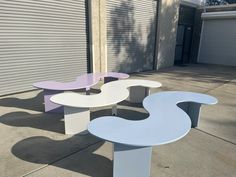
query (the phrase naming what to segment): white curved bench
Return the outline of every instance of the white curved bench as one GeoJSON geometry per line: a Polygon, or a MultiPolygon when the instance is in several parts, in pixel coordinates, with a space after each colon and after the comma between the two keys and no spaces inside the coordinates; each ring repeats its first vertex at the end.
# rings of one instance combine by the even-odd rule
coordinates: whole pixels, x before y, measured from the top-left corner
{"type": "MultiPolygon", "coordinates": [[[[111,82],[104,84],[101,88],[101,93],[93,95],[82,95],[78,93],[68,92],[59,94],[52,96],[50,100],[53,102],[64,106],[64,110],[65,132],[67,134],[74,134],[79,133],[85,130],[87,130],[87,126],[90,121],[90,113],[89,108],[97,107],[101,107],[113,105],[112,114],[116,115],[117,113],[116,104],[128,98],[129,96],[129,88],[137,88],[142,87],[146,89],[138,91],[144,91],[150,88],[157,88],[161,86],[161,83],[154,81],[145,80],[129,79],[126,80],[120,80],[111,82]]],[[[138,94],[141,95],[146,96],[143,92],[138,94]]],[[[141,97],[138,98],[141,99],[141,97]]]]}
{"type": "Polygon", "coordinates": [[[120,79],[125,79],[129,77],[129,75],[124,73],[108,72],[104,72],[102,73],[94,73],[84,74],[80,76],[77,77],[75,81],[71,82],[64,83],[55,81],[45,81],[34,83],[33,86],[37,88],[45,90],[44,91],[44,96],[45,112],[63,112],[63,110],[61,106],[53,103],[50,101],[51,96],[56,95],[54,94],[62,93],[65,91],[71,91],[81,89],[86,89],[86,94],[90,94],[90,88],[95,85],[101,80],[103,79],[105,83],[109,83],[108,82],[120,79]]]}
{"type": "Polygon", "coordinates": [[[150,169],[152,146],[170,143],[178,140],[185,136],[190,130],[192,126],[196,126],[199,119],[200,107],[203,104],[211,105],[217,103],[217,99],[208,95],[190,92],[183,92],[173,91],[171,92],[160,92],[149,96],[144,99],[143,104],[144,108],[149,112],[150,116],[146,119],[138,121],[127,120],[117,117],[109,116],[98,118],[90,122],[88,129],[90,133],[100,138],[108,141],[114,143],[113,177],[150,177],[150,169]],[[182,104],[180,103],[197,104],[197,106],[190,106],[187,113],[176,105],[182,104]]]}

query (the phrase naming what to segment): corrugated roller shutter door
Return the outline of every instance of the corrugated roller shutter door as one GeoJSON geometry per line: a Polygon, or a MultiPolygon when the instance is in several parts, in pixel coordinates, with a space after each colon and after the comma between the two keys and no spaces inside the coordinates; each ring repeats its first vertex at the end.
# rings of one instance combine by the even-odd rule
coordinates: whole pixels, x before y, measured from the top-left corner
{"type": "Polygon", "coordinates": [[[220,64],[225,65],[236,66],[236,18],[231,18],[229,19],[210,19],[204,20],[204,23],[201,36],[201,42],[199,54],[199,63],[220,64]]]}
{"type": "Polygon", "coordinates": [[[67,1],[65,0],[58,1],[54,0],[42,0],[38,1],[32,0],[15,0],[11,1],[5,0],[0,0],[0,83],[1,87],[0,91],[0,95],[28,90],[33,88],[32,83],[44,80],[71,81],[75,79],[79,75],[87,72],[88,69],[87,28],[86,0],[67,1]]]}
{"type": "Polygon", "coordinates": [[[153,70],[155,48],[156,30],[157,9],[158,1],[154,0],[121,0],[123,1],[115,0],[107,0],[107,49],[108,71],[120,71],[129,73],[142,71],[149,70],[153,70]]]}

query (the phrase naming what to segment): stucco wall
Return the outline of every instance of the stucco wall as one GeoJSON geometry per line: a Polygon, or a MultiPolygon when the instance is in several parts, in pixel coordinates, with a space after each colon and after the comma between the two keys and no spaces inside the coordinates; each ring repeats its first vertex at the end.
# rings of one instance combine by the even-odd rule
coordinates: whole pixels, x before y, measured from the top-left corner
{"type": "MultiPolygon", "coordinates": [[[[158,69],[173,66],[174,62],[176,39],[177,27],[178,23],[179,11],[180,0],[159,0],[158,21],[158,25],[157,34],[155,63],[156,69],[158,69]]],[[[91,27],[90,25],[91,31],[91,47],[93,55],[92,54],[93,68],[93,72],[97,72],[106,71],[107,67],[106,40],[106,32],[107,34],[106,27],[106,0],[90,0],[91,4],[91,27]]]]}
{"type": "Polygon", "coordinates": [[[107,34],[106,27],[106,0],[90,0],[90,5],[89,3],[90,9],[90,47],[91,53],[92,67],[92,71],[95,72],[102,72],[106,71],[107,67],[106,50],[106,38],[107,34]]]}
{"type": "Polygon", "coordinates": [[[107,70],[107,20],[106,5],[106,1],[108,0],[100,0],[100,33],[101,37],[100,42],[100,56],[101,64],[100,62],[101,68],[101,72],[106,72],[107,70]]]}
{"type": "Polygon", "coordinates": [[[176,42],[177,24],[178,26],[179,9],[180,1],[178,0],[160,0],[159,6],[158,23],[157,45],[156,64],[156,69],[158,69],[173,66],[174,62],[175,48],[176,42]]]}

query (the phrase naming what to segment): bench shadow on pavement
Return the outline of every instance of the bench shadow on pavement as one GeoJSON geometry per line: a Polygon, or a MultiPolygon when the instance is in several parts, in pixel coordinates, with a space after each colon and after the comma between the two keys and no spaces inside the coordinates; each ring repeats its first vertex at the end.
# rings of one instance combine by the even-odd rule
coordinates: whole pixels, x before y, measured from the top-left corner
{"type": "MultiPolygon", "coordinates": [[[[63,114],[54,114],[46,113],[32,114],[25,112],[11,112],[13,113],[8,113],[4,115],[0,116],[0,123],[10,126],[19,127],[28,127],[43,130],[59,133],[64,134],[64,127],[63,114]]],[[[135,120],[139,120],[144,119],[148,117],[148,113],[145,113],[137,111],[124,109],[119,109],[118,107],[118,115],[116,115],[125,119],[135,120]]],[[[91,120],[103,116],[111,116],[111,109],[107,108],[109,109],[103,109],[91,112],[91,120]]]]}
{"type": "Polygon", "coordinates": [[[43,96],[43,92],[39,92],[35,97],[23,99],[18,98],[14,97],[12,97],[0,98],[0,106],[7,107],[12,107],[24,109],[36,111],[42,112],[44,111],[43,96]]]}
{"type": "MultiPolygon", "coordinates": [[[[4,107],[8,107],[8,108],[12,107],[16,108],[29,110],[41,112],[44,112],[44,96],[43,91],[40,91],[35,97],[22,99],[18,98],[14,96],[9,96],[4,98],[0,98],[0,106],[4,107]]],[[[97,94],[101,92],[99,91],[101,90],[92,88],[91,91],[92,94],[97,94]]],[[[79,90],[75,90],[73,91],[81,94],[85,94],[85,89],[80,89],[79,90]]]]}
{"type": "Polygon", "coordinates": [[[29,127],[44,130],[50,131],[58,133],[64,133],[64,123],[62,119],[63,119],[63,114],[50,114],[46,113],[34,114],[30,114],[26,112],[11,112],[13,113],[8,113],[0,117],[0,123],[10,126],[21,127],[29,127]]]}
{"type": "Polygon", "coordinates": [[[76,144],[73,141],[78,141],[78,147],[81,140],[79,142],[77,139],[81,136],[74,136],[70,138],[63,140],[53,140],[49,138],[40,136],[28,138],[18,142],[12,147],[11,152],[18,158],[25,161],[38,164],[46,164],[75,172],[93,177],[108,177],[112,176],[112,160],[101,155],[95,153],[95,151],[101,147],[104,143],[104,141],[98,140],[93,143],[89,142],[92,139],[88,136],[93,136],[88,134],[84,136],[82,144],[88,144],[79,149],[73,151],[73,148],[76,148],[76,144]],[[68,154],[65,154],[65,149],[72,151],[68,154]],[[74,147],[71,147],[73,143],[74,143],[74,147]],[[87,140],[88,142],[83,142],[87,140]]]}
{"type": "MultiPolygon", "coordinates": [[[[141,120],[145,119],[150,115],[147,113],[134,110],[124,109],[118,107],[118,112],[117,116],[124,119],[131,120],[141,120]]],[[[102,116],[112,116],[111,114],[111,112],[112,114],[111,109],[101,109],[103,110],[99,110],[92,112],[91,113],[91,120],[95,119],[102,116]]]]}

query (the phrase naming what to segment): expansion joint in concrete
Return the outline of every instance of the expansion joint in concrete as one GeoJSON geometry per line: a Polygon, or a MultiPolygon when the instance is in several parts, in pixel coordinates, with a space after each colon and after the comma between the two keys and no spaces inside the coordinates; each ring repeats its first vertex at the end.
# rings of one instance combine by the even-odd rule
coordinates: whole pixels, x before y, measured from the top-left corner
{"type": "Polygon", "coordinates": [[[220,137],[216,135],[212,134],[198,128],[193,128],[195,129],[196,129],[196,130],[208,135],[223,141],[229,143],[233,145],[236,145],[236,143],[233,142],[220,137]]]}

